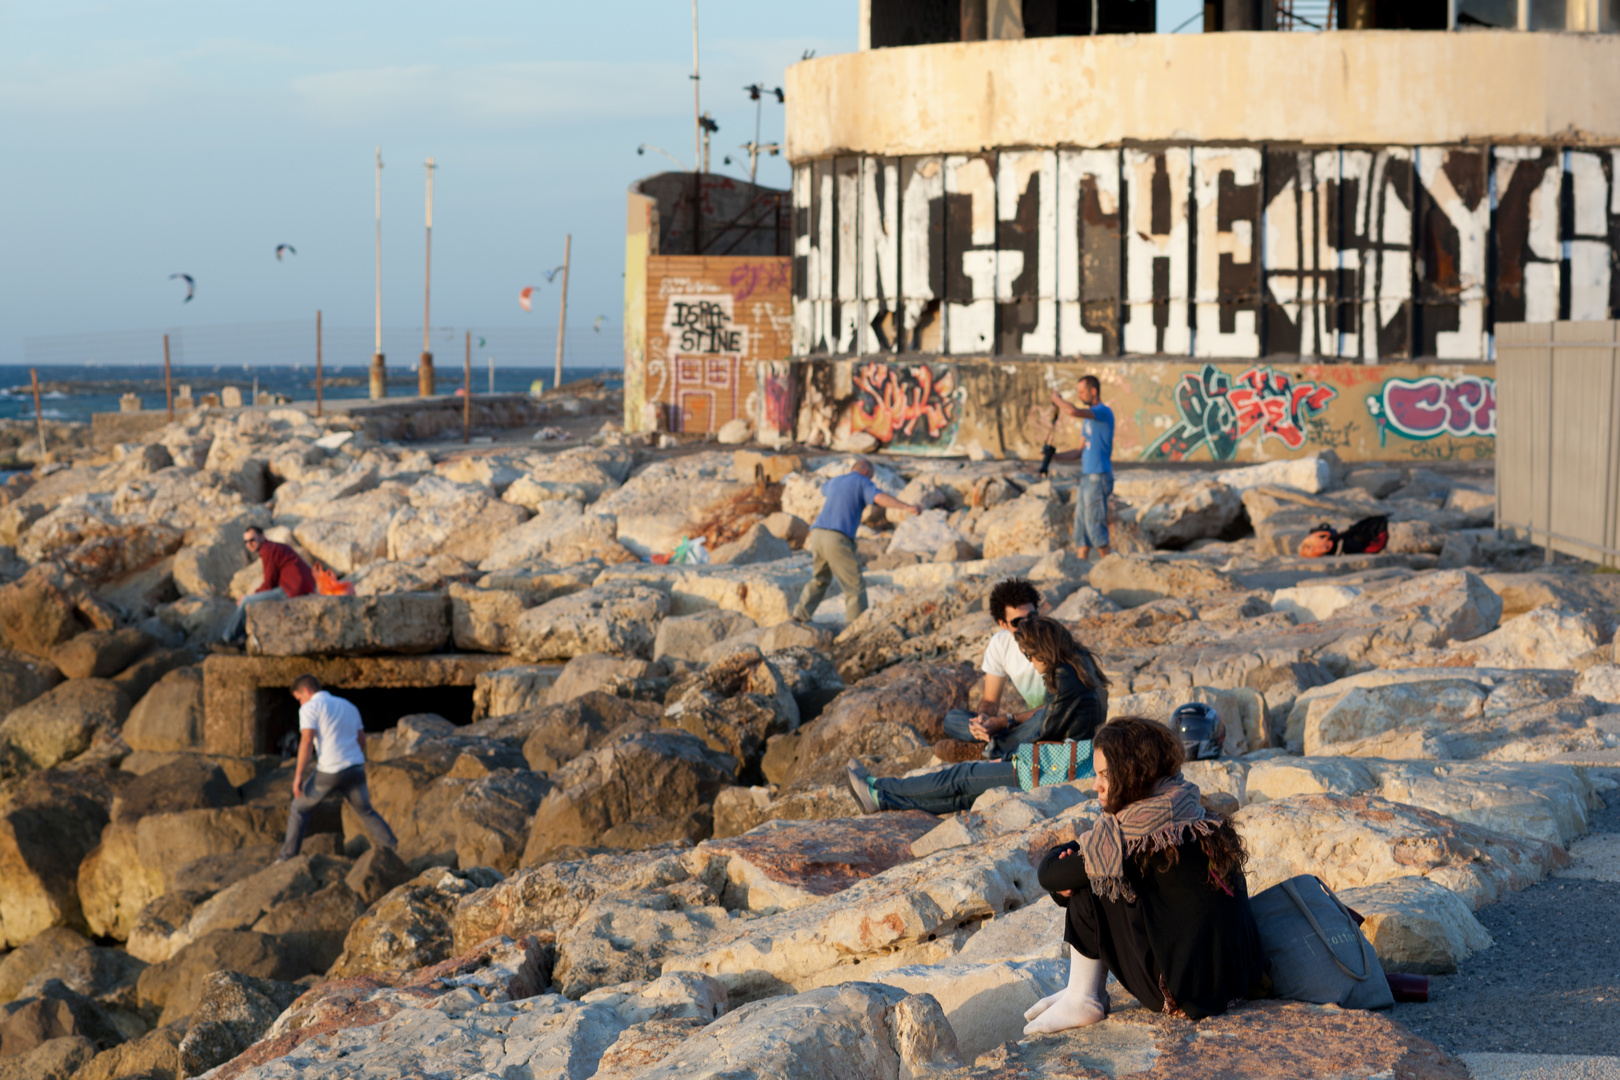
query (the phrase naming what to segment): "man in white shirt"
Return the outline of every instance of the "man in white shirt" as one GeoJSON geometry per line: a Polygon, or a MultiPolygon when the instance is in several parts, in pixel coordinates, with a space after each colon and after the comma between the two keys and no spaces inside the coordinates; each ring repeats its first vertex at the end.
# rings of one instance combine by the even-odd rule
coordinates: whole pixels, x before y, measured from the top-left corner
{"type": "Polygon", "coordinates": [[[337,794],[347,799],[376,843],[391,848],[398,846],[394,832],[372,806],[366,777],[364,749],[365,735],[360,715],[353,703],[326,692],[312,675],[305,674],[295,679],[290,691],[300,705],[299,718],[301,734],[286,836],[277,861],[288,860],[298,855],[311,811],[328,795],[337,794]],[[306,790],[305,779],[313,756],[314,778],[306,790]]]}
{"type": "Polygon", "coordinates": [[[946,739],[935,745],[935,754],[947,762],[982,760],[987,754],[997,758],[1040,732],[1047,692],[1044,680],[1015,643],[1013,632],[1021,621],[1039,610],[1042,598],[1033,583],[1023,579],[1006,579],[993,586],[987,606],[998,629],[988,643],[981,668],[986,678],[977,715],[964,709],[948,711],[943,723],[946,739]],[[1007,685],[1013,685],[1027,709],[1004,715],[1000,702],[1007,685]]]}

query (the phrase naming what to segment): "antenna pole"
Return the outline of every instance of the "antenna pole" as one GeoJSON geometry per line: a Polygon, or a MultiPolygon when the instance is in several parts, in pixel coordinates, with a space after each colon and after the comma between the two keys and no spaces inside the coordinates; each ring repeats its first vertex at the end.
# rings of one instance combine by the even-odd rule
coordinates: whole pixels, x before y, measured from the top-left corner
{"type": "Polygon", "coordinates": [[[424,281],[424,316],[423,345],[418,372],[419,397],[432,397],[435,392],[435,377],[430,342],[431,254],[431,241],[433,222],[433,185],[435,166],[433,157],[426,159],[426,247],[424,281]]]}
{"type": "Polygon", "coordinates": [[[564,349],[564,335],[566,316],[568,282],[570,271],[571,233],[565,237],[565,260],[562,272],[563,277],[561,291],[559,322],[554,378],[554,389],[562,384],[564,349]]]}
{"type": "Polygon", "coordinates": [[[382,348],[381,292],[381,211],[380,184],[383,165],[379,146],[376,150],[375,181],[375,325],[374,348],[370,371],[370,398],[375,399],[385,398],[387,393],[385,359],[382,348]]]}

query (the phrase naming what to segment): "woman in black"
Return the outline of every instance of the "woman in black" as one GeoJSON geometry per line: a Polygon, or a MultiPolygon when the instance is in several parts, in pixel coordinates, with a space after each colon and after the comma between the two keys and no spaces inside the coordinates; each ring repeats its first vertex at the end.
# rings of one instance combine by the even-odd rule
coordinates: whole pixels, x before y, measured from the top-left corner
{"type": "MultiPolygon", "coordinates": [[[[1013,639],[1043,678],[1048,690],[1045,718],[1037,732],[1030,732],[1037,741],[1087,740],[1105,723],[1108,680],[1093,656],[1061,622],[1033,614],[1016,622],[1013,639]]],[[[864,812],[917,809],[940,815],[968,809],[979,795],[995,787],[1018,787],[1016,766],[1011,759],[1016,743],[1003,748],[1006,759],[965,762],[917,777],[873,778],[855,758],[846,766],[850,787],[864,812]]]]}
{"type": "Polygon", "coordinates": [[[1041,883],[1067,911],[1066,939],[1072,955],[1069,986],[1029,1009],[1025,1034],[1051,1032],[1098,1022],[1107,1016],[1106,978],[1109,972],[1147,1008],[1196,1020],[1223,1012],[1232,1001],[1250,995],[1266,965],[1242,874],[1247,852],[1230,822],[1203,809],[1197,787],[1181,778],[1182,745],[1166,727],[1149,720],[1129,717],[1114,719],[1096,732],[1093,743],[1094,787],[1104,812],[1097,825],[1076,842],[1051,849],[1039,869],[1041,883]]]}

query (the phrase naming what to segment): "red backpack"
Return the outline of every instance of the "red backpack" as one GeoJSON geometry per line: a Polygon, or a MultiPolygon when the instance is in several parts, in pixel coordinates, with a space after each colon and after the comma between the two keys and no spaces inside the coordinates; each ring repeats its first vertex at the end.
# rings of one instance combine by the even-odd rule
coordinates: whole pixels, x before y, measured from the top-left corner
{"type": "Polygon", "coordinates": [[[1335,531],[1328,523],[1322,523],[1302,541],[1299,552],[1302,557],[1312,558],[1328,555],[1375,554],[1384,550],[1388,542],[1388,517],[1383,515],[1376,515],[1358,521],[1342,532],[1335,531]]]}

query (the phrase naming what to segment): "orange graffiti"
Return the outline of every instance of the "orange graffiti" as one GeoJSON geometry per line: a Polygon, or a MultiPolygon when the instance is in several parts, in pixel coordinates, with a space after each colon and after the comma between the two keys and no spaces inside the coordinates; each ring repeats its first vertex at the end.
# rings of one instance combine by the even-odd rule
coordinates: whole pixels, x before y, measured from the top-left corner
{"type": "Polygon", "coordinates": [[[882,444],[891,443],[897,435],[913,441],[918,421],[925,421],[929,440],[938,440],[955,422],[957,377],[953,368],[942,366],[938,372],[926,364],[904,367],[875,362],[860,365],[853,374],[854,385],[862,392],[851,411],[851,430],[869,432],[882,444]]]}

